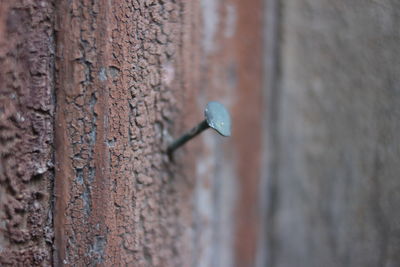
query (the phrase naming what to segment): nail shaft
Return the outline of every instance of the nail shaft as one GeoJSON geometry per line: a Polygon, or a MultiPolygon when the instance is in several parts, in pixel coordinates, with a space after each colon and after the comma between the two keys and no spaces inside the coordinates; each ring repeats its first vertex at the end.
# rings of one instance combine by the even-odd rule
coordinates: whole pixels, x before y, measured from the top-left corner
{"type": "Polygon", "coordinates": [[[167,151],[170,156],[174,150],[175,150],[186,143],[188,141],[196,136],[203,131],[210,127],[207,122],[207,120],[203,120],[203,121],[186,133],[176,140],[168,147],[167,151]]]}

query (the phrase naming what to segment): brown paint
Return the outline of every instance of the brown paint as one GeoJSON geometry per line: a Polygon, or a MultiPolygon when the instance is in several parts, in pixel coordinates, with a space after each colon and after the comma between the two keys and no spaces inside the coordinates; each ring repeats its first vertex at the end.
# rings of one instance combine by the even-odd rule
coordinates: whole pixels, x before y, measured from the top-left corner
{"type": "Polygon", "coordinates": [[[210,226],[212,218],[202,218],[193,213],[195,186],[202,186],[211,193],[216,191],[215,169],[210,171],[198,185],[195,170],[200,159],[215,158],[216,151],[202,148],[202,139],[198,138],[177,152],[172,163],[163,151],[172,136],[177,136],[203,117],[199,96],[205,101],[229,99],[234,121],[234,136],[228,141],[218,143],[224,156],[212,164],[232,165],[239,184],[236,217],[231,219],[236,226],[234,255],[238,266],[248,266],[254,263],[257,234],[257,187],[259,171],[260,127],[260,63],[261,53],[259,11],[261,3],[221,2],[220,21],[226,21],[225,4],[234,5],[237,18],[235,34],[231,36],[224,35],[224,24],[219,25],[213,41],[219,48],[208,55],[202,46],[201,2],[179,1],[104,1],[75,0],[52,3],[44,1],[45,5],[6,2],[0,9],[3,19],[0,23],[0,75],[3,113],[0,122],[7,127],[22,114],[26,118],[10,131],[0,131],[6,145],[2,147],[2,166],[13,166],[16,161],[25,172],[12,170],[16,175],[1,175],[0,189],[7,192],[1,195],[1,215],[7,217],[5,234],[0,234],[0,244],[7,247],[0,255],[0,263],[6,264],[47,265],[51,262],[50,244],[52,240],[52,223],[49,214],[51,198],[53,105],[51,95],[55,89],[56,105],[54,148],[55,152],[54,265],[79,266],[83,265],[184,266],[200,264],[201,256],[197,242],[204,229],[210,226]],[[53,69],[52,42],[53,28],[56,36],[56,63],[53,69]],[[33,162],[47,165],[42,175],[33,162]],[[11,97],[9,87],[17,92],[16,100],[11,97]],[[56,23],[53,23],[53,7],[56,11],[56,23]],[[30,224],[30,218],[38,218],[35,224],[30,224]],[[31,152],[39,146],[41,153],[31,152]],[[20,194],[9,193],[7,187],[20,194]]]}
{"type": "Polygon", "coordinates": [[[50,265],[51,261],[52,223],[51,211],[53,170],[52,148],[53,136],[53,56],[54,45],[52,40],[53,32],[53,7],[51,1],[34,2],[7,0],[1,2],[0,9],[0,266],[41,266],[50,265]]]}
{"type": "Polygon", "coordinates": [[[235,118],[234,133],[233,139],[237,150],[237,169],[240,179],[240,194],[237,209],[237,232],[235,244],[236,256],[235,262],[237,266],[254,266],[255,262],[257,245],[257,239],[260,238],[260,227],[259,223],[260,217],[260,211],[258,206],[259,200],[259,185],[261,172],[261,168],[260,164],[262,143],[262,130],[261,125],[263,117],[262,100],[262,13],[263,9],[262,1],[257,0],[250,2],[237,1],[238,7],[238,13],[237,32],[236,36],[238,40],[235,44],[235,50],[237,59],[238,87],[238,92],[237,101],[233,111],[233,117],[235,118]]]}
{"type": "Polygon", "coordinates": [[[57,63],[56,172],[56,207],[55,211],[56,247],[55,262],[60,265],[84,265],[177,266],[189,263],[187,244],[189,238],[184,228],[190,226],[190,183],[185,182],[164,153],[166,138],[181,109],[180,96],[189,82],[188,75],[183,67],[187,65],[189,55],[183,55],[179,49],[187,46],[189,32],[182,28],[183,20],[191,20],[185,16],[181,16],[189,5],[181,2],[165,1],[161,3],[154,1],[105,1],[97,2],[76,0],[69,3],[64,0],[58,4],[57,63]]]}

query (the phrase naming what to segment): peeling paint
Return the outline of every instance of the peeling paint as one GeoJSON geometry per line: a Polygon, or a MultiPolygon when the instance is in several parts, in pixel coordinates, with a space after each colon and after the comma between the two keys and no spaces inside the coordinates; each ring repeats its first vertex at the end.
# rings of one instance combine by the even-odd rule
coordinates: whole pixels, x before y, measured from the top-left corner
{"type": "Polygon", "coordinates": [[[109,67],[108,71],[109,77],[110,75],[113,79],[117,78],[120,72],[120,71],[117,67],[112,66],[110,67],[109,67]]]}
{"type": "Polygon", "coordinates": [[[87,185],[82,195],[83,204],[83,208],[84,214],[86,217],[90,216],[91,210],[91,201],[90,192],[88,188],[88,186],[87,185]]]}
{"type": "Polygon", "coordinates": [[[90,248],[89,254],[92,259],[94,259],[94,261],[93,262],[97,264],[103,263],[104,259],[104,252],[106,245],[106,240],[104,236],[96,236],[94,239],[93,243],[90,248]]]}
{"type": "Polygon", "coordinates": [[[106,81],[107,79],[107,73],[105,68],[103,67],[101,67],[99,73],[99,77],[100,81],[106,81]]]}
{"type": "Polygon", "coordinates": [[[50,1],[42,1],[2,0],[0,6],[0,139],[0,266],[47,266],[51,265],[52,233],[53,225],[51,213],[52,183],[54,176],[52,152],[53,146],[53,77],[54,55],[53,30],[54,8],[50,1]]]}
{"type": "Polygon", "coordinates": [[[175,52],[182,47],[183,19],[187,16],[184,10],[188,4],[183,1],[117,1],[112,5],[106,1],[79,0],[74,2],[59,1],[57,9],[61,11],[58,15],[61,25],[75,24],[75,27],[61,27],[57,34],[59,46],[57,105],[62,112],[58,112],[56,133],[60,149],[56,151],[57,163],[59,167],[56,177],[57,206],[55,220],[58,231],[55,238],[57,248],[56,263],[61,264],[66,259],[70,265],[89,265],[94,264],[130,266],[186,266],[188,253],[180,254],[181,248],[187,237],[182,235],[183,229],[182,221],[187,220],[182,214],[189,201],[182,202],[176,187],[180,186],[179,171],[172,172],[173,165],[163,152],[162,132],[169,132],[182,104],[176,102],[175,94],[181,93],[187,80],[183,76],[182,54],[175,52]]]}

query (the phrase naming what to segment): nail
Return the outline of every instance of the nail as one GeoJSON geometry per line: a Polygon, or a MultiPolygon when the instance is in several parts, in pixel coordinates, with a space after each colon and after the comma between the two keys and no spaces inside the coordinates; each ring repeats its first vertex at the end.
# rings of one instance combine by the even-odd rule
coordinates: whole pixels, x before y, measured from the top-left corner
{"type": "Polygon", "coordinates": [[[170,156],[178,148],[205,130],[211,128],[217,131],[221,135],[227,137],[231,135],[231,120],[230,115],[228,111],[221,103],[214,101],[208,103],[204,112],[206,118],[196,126],[189,131],[184,134],[179,138],[175,140],[172,144],[168,146],[167,152],[170,156]]]}

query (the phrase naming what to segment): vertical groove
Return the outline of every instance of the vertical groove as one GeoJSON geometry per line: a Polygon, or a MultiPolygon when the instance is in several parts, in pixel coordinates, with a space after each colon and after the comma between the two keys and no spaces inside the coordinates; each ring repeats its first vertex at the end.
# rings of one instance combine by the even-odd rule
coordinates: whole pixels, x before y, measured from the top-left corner
{"type": "Polygon", "coordinates": [[[264,60],[264,68],[265,72],[264,77],[264,115],[263,127],[264,137],[263,158],[264,166],[262,173],[260,191],[260,208],[264,211],[261,220],[263,232],[258,247],[257,266],[274,266],[274,250],[275,246],[274,237],[274,218],[279,199],[278,192],[277,176],[279,170],[278,166],[279,158],[279,120],[280,98],[281,94],[280,90],[281,62],[281,51],[282,21],[281,0],[265,0],[264,15],[264,45],[265,49],[264,60]]]}

